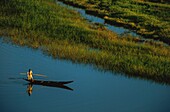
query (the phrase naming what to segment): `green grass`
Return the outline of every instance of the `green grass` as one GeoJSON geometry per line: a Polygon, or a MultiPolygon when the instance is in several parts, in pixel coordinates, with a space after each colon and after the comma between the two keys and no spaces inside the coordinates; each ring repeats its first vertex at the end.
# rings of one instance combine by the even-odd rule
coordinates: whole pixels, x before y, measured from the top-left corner
{"type": "Polygon", "coordinates": [[[103,70],[110,70],[110,71],[123,73],[128,76],[138,77],[151,79],[155,81],[166,83],[170,83],[170,46],[165,46],[160,42],[148,41],[144,43],[140,43],[140,38],[135,38],[129,35],[124,35],[120,36],[112,32],[107,30],[100,25],[90,24],[85,20],[76,12],[62,7],[56,4],[51,0],[5,0],[0,2],[1,6],[0,9],[0,35],[5,37],[5,38],[9,37],[14,43],[25,46],[42,49],[47,54],[59,59],[68,59],[74,61],[72,62],[91,64],[96,67],[103,70]]]}
{"type": "Polygon", "coordinates": [[[157,2],[147,2],[153,0],[58,0],[60,1],[64,1],[69,4],[75,4],[78,6],[84,6],[86,10],[91,11],[91,14],[102,17],[106,20],[106,23],[122,26],[126,27],[127,28],[135,30],[137,33],[142,35],[145,37],[153,39],[160,40],[166,43],[170,44],[170,8],[169,1],[167,0],[157,0],[157,2]]]}

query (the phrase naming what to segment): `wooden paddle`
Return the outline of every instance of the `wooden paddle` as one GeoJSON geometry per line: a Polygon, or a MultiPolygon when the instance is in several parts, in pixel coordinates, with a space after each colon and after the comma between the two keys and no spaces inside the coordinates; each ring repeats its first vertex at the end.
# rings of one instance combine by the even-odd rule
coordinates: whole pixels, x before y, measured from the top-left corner
{"type": "MultiPolygon", "coordinates": [[[[33,74],[33,76],[36,76],[47,77],[46,75],[38,74],[33,74]]],[[[20,73],[20,75],[27,75],[27,73],[20,73]]]]}

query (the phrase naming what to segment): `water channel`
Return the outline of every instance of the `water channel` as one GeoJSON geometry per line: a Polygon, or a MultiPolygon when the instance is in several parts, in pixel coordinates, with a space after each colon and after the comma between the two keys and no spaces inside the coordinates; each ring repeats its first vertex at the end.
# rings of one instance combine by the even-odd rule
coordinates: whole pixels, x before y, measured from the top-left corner
{"type": "Polygon", "coordinates": [[[81,16],[87,20],[92,23],[98,23],[104,25],[107,29],[117,33],[118,34],[128,33],[134,36],[140,36],[130,30],[126,29],[122,27],[118,27],[111,25],[110,25],[106,23],[105,24],[105,20],[101,18],[88,14],[86,12],[84,9],[78,8],[65,4],[64,3],[57,0],[56,1],[56,3],[60,5],[68,8],[72,10],[74,10],[80,13],[81,16]]]}

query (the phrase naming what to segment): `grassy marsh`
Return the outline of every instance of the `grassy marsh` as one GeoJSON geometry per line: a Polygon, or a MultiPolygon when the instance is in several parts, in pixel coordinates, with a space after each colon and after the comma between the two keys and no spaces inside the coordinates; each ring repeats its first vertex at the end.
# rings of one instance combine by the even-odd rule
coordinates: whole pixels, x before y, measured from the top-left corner
{"type": "Polygon", "coordinates": [[[5,37],[9,37],[15,43],[20,45],[24,45],[35,48],[40,48],[46,53],[47,53],[55,58],[72,60],[74,62],[92,64],[97,67],[101,69],[114,71],[124,73],[129,76],[132,76],[146,78],[166,83],[170,83],[170,46],[164,46],[161,42],[156,43],[151,41],[143,44],[139,43],[140,39],[131,37],[130,35],[125,35],[121,37],[114,33],[105,29],[102,29],[94,25],[90,24],[85,20],[76,12],[62,7],[56,4],[51,0],[5,0],[0,2],[2,4],[4,4],[0,8],[0,35],[5,37]]]}
{"type": "Polygon", "coordinates": [[[86,9],[87,13],[98,16],[104,18],[106,23],[112,24],[114,25],[121,26],[134,30],[139,34],[144,36],[144,37],[162,41],[166,43],[170,44],[170,15],[170,8],[169,1],[167,0],[160,0],[162,1],[156,0],[58,0],[60,1],[64,1],[65,3],[86,9]],[[157,1],[156,3],[154,2],[149,2],[152,1],[157,1]]]}

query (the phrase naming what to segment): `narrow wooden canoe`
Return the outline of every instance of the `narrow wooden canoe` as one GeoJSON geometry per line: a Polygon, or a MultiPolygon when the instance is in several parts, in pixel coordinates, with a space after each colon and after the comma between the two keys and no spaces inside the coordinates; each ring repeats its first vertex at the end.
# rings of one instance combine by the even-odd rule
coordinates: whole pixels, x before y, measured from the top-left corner
{"type": "Polygon", "coordinates": [[[70,90],[74,90],[73,89],[68,87],[69,86],[65,86],[65,84],[68,84],[74,82],[72,81],[47,81],[37,80],[33,80],[23,79],[27,81],[31,84],[39,85],[53,87],[57,87],[70,90]]]}

